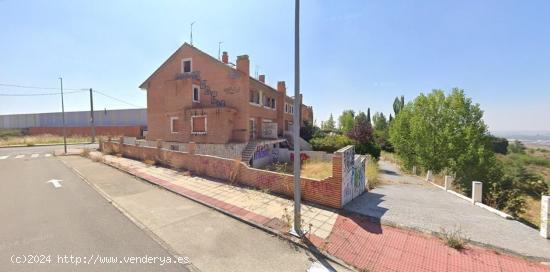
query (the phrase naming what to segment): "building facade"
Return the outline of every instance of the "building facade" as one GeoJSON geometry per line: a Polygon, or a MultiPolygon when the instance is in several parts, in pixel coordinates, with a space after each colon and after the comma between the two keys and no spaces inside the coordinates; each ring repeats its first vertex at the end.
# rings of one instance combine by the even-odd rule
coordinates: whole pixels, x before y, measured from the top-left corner
{"type": "MultiPolygon", "coordinates": [[[[275,89],[265,84],[265,75],[260,75],[257,79],[250,76],[250,61],[247,55],[237,56],[236,64],[230,63],[227,52],[223,52],[222,60],[217,59],[189,44],[185,43],[164,62],[139,88],[147,91],[147,116],[148,130],[147,139],[177,142],[191,142],[212,144],[243,143],[258,139],[277,139],[292,129],[292,114],[294,110],[294,98],[286,95],[286,86],[284,81],[279,81],[275,89]]],[[[301,109],[301,125],[306,121],[313,122],[313,108],[302,104],[301,109]]]]}

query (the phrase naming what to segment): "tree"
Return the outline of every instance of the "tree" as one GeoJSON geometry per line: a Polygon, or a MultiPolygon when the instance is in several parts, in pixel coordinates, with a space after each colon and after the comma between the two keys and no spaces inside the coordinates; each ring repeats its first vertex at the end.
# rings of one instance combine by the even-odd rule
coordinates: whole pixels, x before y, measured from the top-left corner
{"type": "Polygon", "coordinates": [[[509,151],[512,153],[525,154],[526,147],[525,146],[521,141],[516,140],[511,144],[509,146],[509,151]]]}
{"type": "Polygon", "coordinates": [[[502,138],[491,135],[488,136],[491,143],[491,146],[494,152],[500,154],[506,155],[508,152],[508,146],[509,144],[507,139],[506,138],[502,138]]]}
{"type": "Polygon", "coordinates": [[[398,115],[400,111],[404,108],[405,105],[404,100],[404,96],[400,96],[402,97],[396,97],[393,104],[393,109],[396,117],[398,115]]]}
{"type": "Polygon", "coordinates": [[[481,180],[488,181],[496,162],[494,155],[487,142],[487,127],[482,119],[483,114],[479,106],[472,103],[471,99],[466,97],[463,91],[455,88],[447,97],[442,90],[435,90],[427,95],[421,94],[412,102],[400,109],[399,113],[390,125],[390,140],[407,168],[417,165],[427,170],[432,170],[437,173],[445,169],[455,174],[457,183],[463,189],[469,192],[472,180],[481,180]]]}
{"type": "Polygon", "coordinates": [[[312,139],[315,132],[315,128],[310,122],[306,120],[303,125],[300,129],[300,137],[307,141],[309,141],[312,139]]]}
{"type": "Polygon", "coordinates": [[[379,112],[376,112],[373,116],[373,122],[374,130],[377,131],[386,131],[388,128],[388,124],[386,118],[383,113],[379,112]]]}
{"type": "Polygon", "coordinates": [[[333,116],[331,112],[329,119],[321,124],[321,129],[324,131],[329,131],[331,132],[336,130],[335,122],[333,116]]]}
{"type": "Polygon", "coordinates": [[[339,120],[339,128],[341,132],[345,135],[347,135],[352,129],[354,124],[354,120],[355,114],[353,110],[345,110],[340,116],[338,120],[339,120]]]}
{"type": "Polygon", "coordinates": [[[372,141],[372,126],[368,119],[368,115],[362,112],[359,112],[354,120],[353,128],[348,132],[348,137],[351,139],[356,141],[361,144],[365,144],[372,141]]]}
{"type": "Polygon", "coordinates": [[[370,108],[367,109],[367,114],[366,118],[368,123],[371,123],[371,119],[370,108]]]}

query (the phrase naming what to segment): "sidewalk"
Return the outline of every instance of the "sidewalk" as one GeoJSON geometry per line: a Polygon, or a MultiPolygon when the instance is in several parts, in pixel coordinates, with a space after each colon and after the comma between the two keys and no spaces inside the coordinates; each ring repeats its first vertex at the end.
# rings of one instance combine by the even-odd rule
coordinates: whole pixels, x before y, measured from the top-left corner
{"type": "MultiPolygon", "coordinates": [[[[302,207],[303,228],[310,231],[308,238],[315,247],[357,268],[373,271],[550,271],[550,267],[468,244],[467,249],[460,251],[447,247],[440,239],[415,232],[382,225],[374,223],[359,215],[344,215],[332,210],[318,208],[304,203],[302,207]]],[[[263,192],[231,185],[210,179],[184,175],[184,173],[164,168],[150,166],[138,161],[112,156],[103,156],[104,162],[174,192],[253,223],[285,234],[291,222],[293,207],[292,201],[263,192]]],[[[97,157],[100,153],[93,153],[97,157]]]]}

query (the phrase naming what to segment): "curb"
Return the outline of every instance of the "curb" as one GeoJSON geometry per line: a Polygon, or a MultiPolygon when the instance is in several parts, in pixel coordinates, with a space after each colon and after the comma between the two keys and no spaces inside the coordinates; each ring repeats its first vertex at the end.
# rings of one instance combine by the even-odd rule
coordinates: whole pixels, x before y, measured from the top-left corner
{"type": "Polygon", "coordinates": [[[146,182],[152,185],[165,190],[186,198],[223,214],[244,223],[259,229],[283,239],[285,239],[302,248],[309,251],[315,255],[319,255],[337,264],[353,271],[357,271],[356,267],[353,267],[341,260],[331,255],[325,253],[321,251],[315,247],[313,250],[306,246],[300,239],[273,229],[264,226],[256,223],[250,220],[245,219],[205,202],[190,196],[182,194],[154,183],[146,179],[132,173],[123,168],[116,165],[105,162],[101,162],[106,165],[114,168],[123,172],[146,182]]]}
{"type": "MultiPolygon", "coordinates": [[[[114,206],[117,210],[125,216],[133,223],[150,237],[158,244],[163,248],[169,252],[173,257],[181,257],[171,246],[166,243],[146,226],[134,217],[122,207],[115,202],[106,192],[88,180],[80,171],[75,168],[70,166],[64,161],[60,160],[64,166],[68,168],[72,171],[81,179],[104,198],[107,202],[114,206]]],[[[189,264],[181,264],[193,272],[202,272],[190,262],[189,264]]],[[[80,156],[78,155],[65,155],[68,156],[80,156]]]]}
{"type": "MultiPolygon", "coordinates": [[[[62,143],[54,143],[52,144],[42,144],[24,145],[14,145],[0,146],[0,148],[11,148],[28,147],[36,147],[55,146],[61,146],[64,144],[62,143]]],[[[93,144],[95,143],[87,142],[82,142],[78,143],[67,143],[67,145],[76,145],[89,144],[93,144]]]]}

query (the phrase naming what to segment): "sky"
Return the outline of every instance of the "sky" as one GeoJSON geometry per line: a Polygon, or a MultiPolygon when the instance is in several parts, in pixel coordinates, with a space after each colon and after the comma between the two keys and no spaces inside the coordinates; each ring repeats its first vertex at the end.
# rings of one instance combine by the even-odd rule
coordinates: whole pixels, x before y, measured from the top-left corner
{"type": "MultiPolygon", "coordinates": [[[[550,5],[550,1],[467,0],[463,1],[423,0],[378,0],[338,1],[302,0],[301,5],[301,88],[305,104],[313,106],[315,119],[318,124],[332,113],[336,117],[344,110],[383,112],[386,116],[391,113],[394,98],[403,94],[408,102],[422,92],[459,87],[484,110],[484,118],[491,131],[550,131],[550,5]]],[[[93,106],[97,109],[146,107],[146,93],[137,87],[184,42],[189,42],[190,23],[195,22],[193,29],[193,45],[216,57],[218,53],[218,42],[223,41],[222,51],[228,51],[230,60],[234,62],[237,55],[249,54],[251,62],[251,74],[265,74],[267,83],[275,87],[277,81],[285,79],[288,93],[294,93],[294,1],[287,0],[259,1],[136,1],[0,0],[0,85],[0,114],[48,112],[59,111],[61,102],[58,95],[26,96],[1,96],[1,94],[31,94],[57,92],[51,89],[26,89],[4,85],[8,84],[54,88],[59,87],[59,77],[63,77],[63,87],[76,90],[92,88],[122,101],[95,94],[93,106]]],[[[89,94],[83,91],[65,94],[66,111],[89,109],[89,94]]]]}

